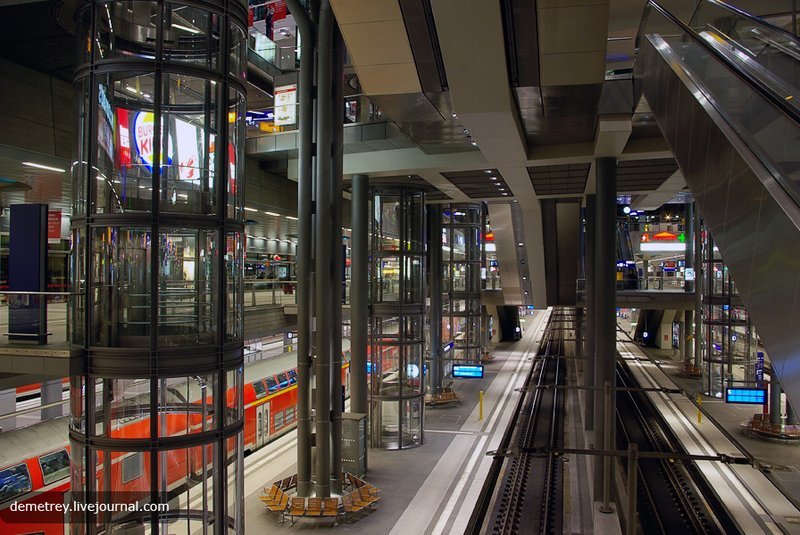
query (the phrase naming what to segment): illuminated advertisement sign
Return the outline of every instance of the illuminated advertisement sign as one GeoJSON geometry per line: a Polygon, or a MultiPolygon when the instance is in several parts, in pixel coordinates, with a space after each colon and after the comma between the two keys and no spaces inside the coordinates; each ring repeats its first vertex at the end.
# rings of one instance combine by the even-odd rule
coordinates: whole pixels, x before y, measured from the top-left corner
{"type": "MultiPolygon", "coordinates": [[[[154,149],[153,144],[154,122],[154,115],[150,112],[139,112],[135,115],[134,122],[134,145],[137,150],[137,155],[146,168],[152,172],[153,159],[154,149]]],[[[161,165],[172,163],[172,156],[174,152],[174,146],[171,135],[168,141],[168,147],[167,154],[161,154],[161,165]]],[[[164,130],[163,118],[162,120],[162,133],[164,130]]]]}
{"type": "Polygon", "coordinates": [[[297,84],[290,85],[276,87],[274,92],[275,116],[274,125],[281,126],[297,123],[297,112],[296,108],[297,98],[297,84]]]}

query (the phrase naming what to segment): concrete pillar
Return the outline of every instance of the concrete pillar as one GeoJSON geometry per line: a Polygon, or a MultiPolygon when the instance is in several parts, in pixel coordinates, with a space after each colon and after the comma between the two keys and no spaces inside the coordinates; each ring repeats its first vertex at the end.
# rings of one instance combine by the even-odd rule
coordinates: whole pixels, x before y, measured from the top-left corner
{"type": "MultiPolygon", "coordinates": [[[[62,384],[60,379],[48,381],[41,383],[41,405],[46,405],[50,403],[58,402],[62,401],[62,384]]],[[[43,421],[59,417],[63,415],[63,410],[64,404],[41,410],[41,420],[43,421]]]]}
{"type": "MultiPolygon", "coordinates": [[[[586,312],[585,321],[586,355],[587,359],[584,375],[586,384],[597,386],[595,379],[595,361],[596,357],[595,346],[595,241],[595,221],[596,217],[595,208],[596,195],[586,195],[586,258],[585,266],[586,278],[586,312]]],[[[588,391],[585,400],[585,406],[584,425],[586,430],[593,430],[595,417],[595,393],[588,391]]]]}
{"type": "MultiPolygon", "coordinates": [[[[616,158],[598,158],[596,162],[597,176],[596,185],[595,252],[595,349],[596,353],[595,366],[595,385],[600,386],[609,383],[613,388],[616,383],[615,365],[616,361],[616,313],[616,162],[616,158]]],[[[615,443],[615,393],[611,394],[610,410],[611,418],[606,421],[606,407],[604,407],[604,391],[598,390],[595,397],[595,443],[597,447],[613,448],[615,443]]],[[[596,463],[595,478],[595,496],[601,495],[603,478],[609,478],[614,471],[614,463],[613,458],[610,464],[611,475],[603,472],[603,463],[596,463]]]]}
{"type": "Polygon", "coordinates": [[[353,175],[352,180],[351,217],[352,234],[351,253],[351,393],[350,408],[353,413],[368,413],[367,389],[367,359],[369,308],[368,268],[369,256],[368,234],[369,228],[368,200],[369,192],[368,176],[364,175],[353,175]]]}

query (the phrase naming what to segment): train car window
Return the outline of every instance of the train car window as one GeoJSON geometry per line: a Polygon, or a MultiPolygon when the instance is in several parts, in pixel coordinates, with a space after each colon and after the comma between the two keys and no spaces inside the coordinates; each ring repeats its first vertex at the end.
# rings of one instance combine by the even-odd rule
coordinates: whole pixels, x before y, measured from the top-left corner
{"type": "Polygon", "coordinates": [[[297,380],[297,373],[295,369],[293,369],[288,371],[289,380],[292,385],[296,384],[297,380]]]}
{"type": "Polygon", "coordinates": [[[70,459],[66,450],[62,450],[42,456],[38,459],[42,472],[44,485],[48,485],[51,483],[67,477],[69,474],[70,459]]]}
{"type": "Polygon", "coordinates": [[[257,398],[260,398],[266,395],[267,391],[265,386],[264,385],[263,381],[260,380],[253,383],[252,384],[257,398]]]}
{"type": "Polygon", "coordinates": [[[293,406],[288,408],[285,411],[285,421],[287,425],[294,421],[295,415],[295,407],[293,406]]]}
{"type": "Polygon", "coordinates": [[[22,464],[0,470],[0,502],[4,502],[15,498],[21,495],[31,491],[32,487],[29,470],[25,464],[22,464]]]}
{"type": "Polygon", "coordinates": [[[275,392],[279,390],[279,387],[277,382],[273,376],[269,376],[265,378],[269,393],[270,392],[271,393],[275,392]]]}
{"type": "Polygon", "coordinates": [[[274,428],[276,431],[278,430],[284,426],[284,415],[283,410],[279,412],[275,413],[274,420],[274,428]]]}
{"type": "Polygon", "coordinates": [[[139,477],[143,474],[143,457],[141,451],[123,458],[122,463],[122,482],[125,484],[139,477]]]}
{"type": "Polygon", "coordinates": [[[277,375],[277,378],[279,385],[280,388],[284,388],[288,387],[290,383],[286,374],[282,372],[277,375]]]}

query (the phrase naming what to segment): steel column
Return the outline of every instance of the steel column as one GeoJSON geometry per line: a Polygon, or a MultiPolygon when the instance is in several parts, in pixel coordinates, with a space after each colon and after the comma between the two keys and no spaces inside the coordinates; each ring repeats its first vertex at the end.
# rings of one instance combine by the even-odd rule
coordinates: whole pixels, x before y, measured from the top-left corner
{"type": "MultiPolygon", "coordinates": [[[[586,195],[586,202],[585,232],[586,246],[585,264],[586,306],[585,323],[586,365],[584,375],[584,384],[597,386],[595,379],[595,282],[595,200],[595,195],[586,195]]],[[[584,426],[586,430],[593,430],[595,417],[595,396],[590,391],[585,397],[585,405],[584,426]]]]}
{"type": "Polygon", "coordinates": [[[782,423],[782,415],[781,396],[782,390],[779,382],[773,377],[770,384],[770,424],[779,425],[782,423]]]}
{"type": "MultiPolygon", "coordinates": [[[[596,353],[595,366],[595,385],[602,385],[609,383],[612,388],[616,385],[615,367],[616,357],[616,302],[616,158],[598,158],[596,162],[597,174],[596,178],[595,261],[595,349],[596,353]]],[[[603,405],[602,393],[598,390],[595,401],[595,444],[609,443],[613,444],[616,436],[615,429],[615,396],[612,395],[607,407],[603,405]]],[[[601,462],[596,464],[595,489],[602,492],[602,482],[604,478],[611,479],[611,474],[604,473],[601,462]]],[[[609,469],[613,474],[613,461],[609,469]]]]}
{"type": "Polygon", "coordinates": [[[703,277],[704,267],[702,255],[703,250],[702,235],[702,223],[699,207],[695,207],[693,214],[694,223],[693,227],[694,233],[694,254],[695,282],[694,287],[695,295],[694,318],[694,365],[698,370],[701,366],[702,360],[702,307],[703,277]]]}
{"type": "Polygon", "coordinates": [[[316,243],[315,306],[316,328],[315,344],[316,356],[315,365],[316,387],[315,398],[316,458],[314,480],[314,490],[317,497],[330,497],[331,417],[331,344],[333,325],[330,297],[332,252],[331,245],[333,238],[330,182],[331,178],[332,135],[332,99],[325,97],[332,87],[332,44],[334,19],[329,0],[323,0],[320,7],[318,42],[317,79],[320,96],[317,102],[316,207],[316,243]]]}
{"type": "Polygon", "coordinates": [[[352,180],[351,213],[352,238],[351,249],[351,361],[350,369],[351,379],[351,391],[350,406],[353,413],[368,413],[367,386],[367,367],[368,323],[369,319],[368,282],[369,257],[368,248],[369,215],[368,210],[369,187],[367,175],[353,175],[352,180]]]}
{"type": "Polygon", "coordinates": [[[430,350],[429,384],[432,395],[441,394],[443,385],[442,366],[442,292],[441,288],[442,266],[442,212],[441,205],[428,205],[428,234],[429,240],[428,244],[429,266],[429,297],[430,301],[429,314],[430,338],[430,350]]]}
{"type": "Polygon", "coordinates": [[[343,139],[344,97],[343,98],[345,44],[338,26],[334,24],[333,31],[331,111],[332,145],[330,191],[333,234],[329,244],[332,249],[330,300],[332,310],[331,365],[331,446],[330,484],[333,492],[341,495],[341,481],[340,477],[342,461],[341,449],[342,431],[342,416],[344,399],[342,389],[342,321],[343,275],[344,257],[342,247],[342,221],[343,139]]]}
{"type": "Polygon", "coordinates": [[[311,496],[311,389],[310,384],[311,362],[311,349],[312,283],[311,274],[312,220],[313,160],[314,84],[314,54],[315,32],[309,16],[298,0],[287,0],[287,4],[298,26],[302,41],[301,48],[302,57],[299,76],[299,145],[298,168],[298,240],[296,261],[297,285],[297,334],[298,338],[297,365],[298,394],[297,413],[297,472],[298,476],[297,491],[299,497],[311,496]]]}

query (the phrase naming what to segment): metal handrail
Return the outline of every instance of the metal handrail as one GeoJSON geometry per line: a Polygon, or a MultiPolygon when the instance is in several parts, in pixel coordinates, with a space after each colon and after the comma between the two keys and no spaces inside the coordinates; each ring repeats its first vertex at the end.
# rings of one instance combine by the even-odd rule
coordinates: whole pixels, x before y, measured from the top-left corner
{"type": "MultiPolygon", "coordinates": [[[[772,31],[779,33],[790,40],[798,42],[797,36],[783,29],[768,22],[727,3],[717,0],[704,0],[705,3],[716,5],[728,11],[733,12],[742,17],[760,26],[765,27],[772,31]]],[[[692,21],[702,5],[704,2],[699,2],[696,7],[692,17],[692,21]]]]}
{"type": "MultiPolygon", "coordinates": [[[[762,81],[748,73],[736,68],[719,50],[704,39],[693,29],[679,19],[654,0],[649,0],[647,4],[676,26],[728,69],[731,73],[753,89],[757,93],[794,122],[800,124],[800,112],[783,98],[777,95],[765,85],[762,81]]],[[[637,46],[643,30],[645,22],[643,18],[643,25],[637,38],[637,46]]]]}

